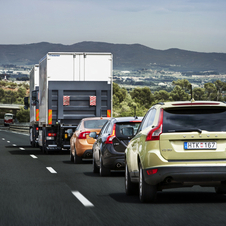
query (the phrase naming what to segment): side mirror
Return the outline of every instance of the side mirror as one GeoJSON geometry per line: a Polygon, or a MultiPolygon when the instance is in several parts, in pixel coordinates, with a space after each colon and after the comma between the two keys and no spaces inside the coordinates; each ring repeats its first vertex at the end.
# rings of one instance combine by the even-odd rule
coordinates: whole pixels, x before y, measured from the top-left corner
{"type": "Polygon", "coordinates": [[[89,137],[91,137],[95,139],[98,137],[97,133],[95,132],[91,132],[89,135],[89,137]]]}

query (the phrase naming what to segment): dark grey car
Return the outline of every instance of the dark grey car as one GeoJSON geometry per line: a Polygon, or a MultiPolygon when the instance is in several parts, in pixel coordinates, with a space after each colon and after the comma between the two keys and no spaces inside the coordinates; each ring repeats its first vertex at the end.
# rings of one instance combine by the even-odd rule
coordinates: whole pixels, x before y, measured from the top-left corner
{"type": "Polygon", "coordinates": [[[98,173],[99,172],[101,176],[105,176],[110,175],[111,170],[125,170],[125,149],[130,141],[136,133],[137,130],[142,120],[142,117],[120,117],[118,118],[113,118],[106,123],[103,127],[98,137],[95,132],[91,133],[90,136],[97,139],[93,146],[93,173],[98,173]]]}

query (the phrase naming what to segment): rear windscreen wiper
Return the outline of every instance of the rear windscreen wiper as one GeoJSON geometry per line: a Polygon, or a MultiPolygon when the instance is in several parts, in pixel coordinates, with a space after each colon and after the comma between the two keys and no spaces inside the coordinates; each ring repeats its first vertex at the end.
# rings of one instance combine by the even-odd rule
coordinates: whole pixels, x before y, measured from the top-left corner
{"type": "Polygon", "coordinates": [[[178,129],[174,130],[168,130],[169,133],[176,132],[197,132],[202,133],[202,130],[198,128],[195,128],[191,129],[180,129],[176,130],[178,129]]]}

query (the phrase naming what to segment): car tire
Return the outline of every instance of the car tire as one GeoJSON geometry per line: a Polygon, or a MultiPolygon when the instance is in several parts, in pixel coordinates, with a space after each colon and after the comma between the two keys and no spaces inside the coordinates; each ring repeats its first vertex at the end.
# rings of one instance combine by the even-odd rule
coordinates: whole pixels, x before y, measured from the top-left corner
{"type": "Polygon", "coordinates": [[[218,194],[226,194],[226,186],[218,186],[220,187],[215,187],[215,192],[218,194]]]}
{"type": "Polygon", "coordinates": [[[96,163],[94,157],[93,160],[93,173],[98,173],[99,171],[99,169],[96,163]]]}
{"type": "Polygon", "coordinates": [[[139,198],[141,202],[146,203],[152,202],[155,201],[157,192],[157,189],[155,185],[150,185],[145,182],[142,167],[140,163],[139,166],[139,198]]]}
{"type": "Polygon", "coordinates": [[[70,161],[73,162],[74,162],[74,155],[73,157],[72,153],[70,148],[70,161]]]}
{"type": "Polygon", "coordinates": [[[81,157],[76,154],[76,150],[74,147],[74,157],[73,155],[74,159],[74,163],[77,164],[81,164],[82,162],[82,157],[81,157]]]}
{"type": "Polygon", "coordinates": [[[133,195],[138,194],[139,188],[138,184],[139,185],[140,184],[134,183],[132,183],[130,177],[129,173],[128,168],[127,162],[125,162],[125,189],[126,195],[133,195]]]}
{"type": "Polygon", "coordinates": [[[105,167],[104,167],[103,163],[102,156],[100,156],[100,169],[99,170],[100,176],[109,176],[110,174],[110,169],[109,169],[105,167]]]}

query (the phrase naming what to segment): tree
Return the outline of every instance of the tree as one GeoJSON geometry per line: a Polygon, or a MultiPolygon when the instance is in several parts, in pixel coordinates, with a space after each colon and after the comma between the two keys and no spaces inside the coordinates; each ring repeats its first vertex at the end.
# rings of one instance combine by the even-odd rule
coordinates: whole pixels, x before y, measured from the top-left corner
{"type": "Polygon", "coordinates": [[[117,97],[120,104],[125,98],[127,93],[127,92],[125,88],[121,88],[117,83],[113,83],[113,95],[115,95],[115,99],[117,97]]]}
{"type": "Polygon", "coordinates": [[[193,91],[193,96],[194,100],[206,100],[206,98],[205,89],[203,88],[194,88],[193,91]]]}
{"type": "Polygon", "coordinates": [[[159,90],[161,91],[155,91],[154,93],[155,101],[158,102],[164,102],[169,100],[169,93],[168,92],[164,90],[159,90]]]}
{"type": "Polygon", "coordinates": [[[23,108],[22,108],[17,112],[16,116],[18,121],[21,122],[29,122],[30,120],[30,110],[26,110],[23,108]]]}
{"type": "Polygon", "coordinates": [[[177,86],[177,85],[181,87],[181,89],[183,89],[185,91],[189,91],[191,86],[191,83],[186,79],[181,79],[183,80],[178,79],[177,81],[173,81],[172,84],[176,86],[177,86]]]}
{"type": "Polygon", "coordinates": [[[12,82],[10,83],[9,84],[9,88],[14,89],[17,87],[17,84],[13,82],[12,82]]]}
{"type": "Polygon", "coordinates": [[[210,100],[217,100],[217,91],[216,86],[212,83],[205,83],[204,85],[206,96],[207,94],[207,99],[210,100]]]}
{"type": "Polygon", "coordinates": [[[5,91],[1,88],[0,89],[0,100],[2,100],[3,99],[5,95],[5,91]]]}
{"type": "Polygon", "coordinates": [[[5,87],[7,83],[7,82],[3,80],[1,81],[0,82],[0,87],[5,87]]]}
{"type": "Polygon", "coordinates": [[[26,96],[26,89],[22,87],[21,86],[18,90],[18,97],[23,98],[26,96]]]}
{"type": "Polygon", "coordinates": [[[216,80],[214,83],[217,90],[217,100],[222,100],[222,91],[225,91],[226,89],[226,83],[219,80],[216,80]]]}
{"type": "Polygon", "coordinates": [[[130,94],[132,98],[135,102],[141,104],[139,105],[143,106],[148,109],[149,107],[150,109],[150,107],[154,101],[154,96],[151,92],[151,90],[147,87],[143,87],[145,88],[136,88],[131,91],[130,94]]]}
{"type": "Polygon", "coordinates": [[[190,95],[185,92],[180,86],[176,85],[174,89],[173,90],[172,92],[171,90],[170,96],[170,100],[177,101],[182,101],[189,100],[190,96],[190,95]]]}

